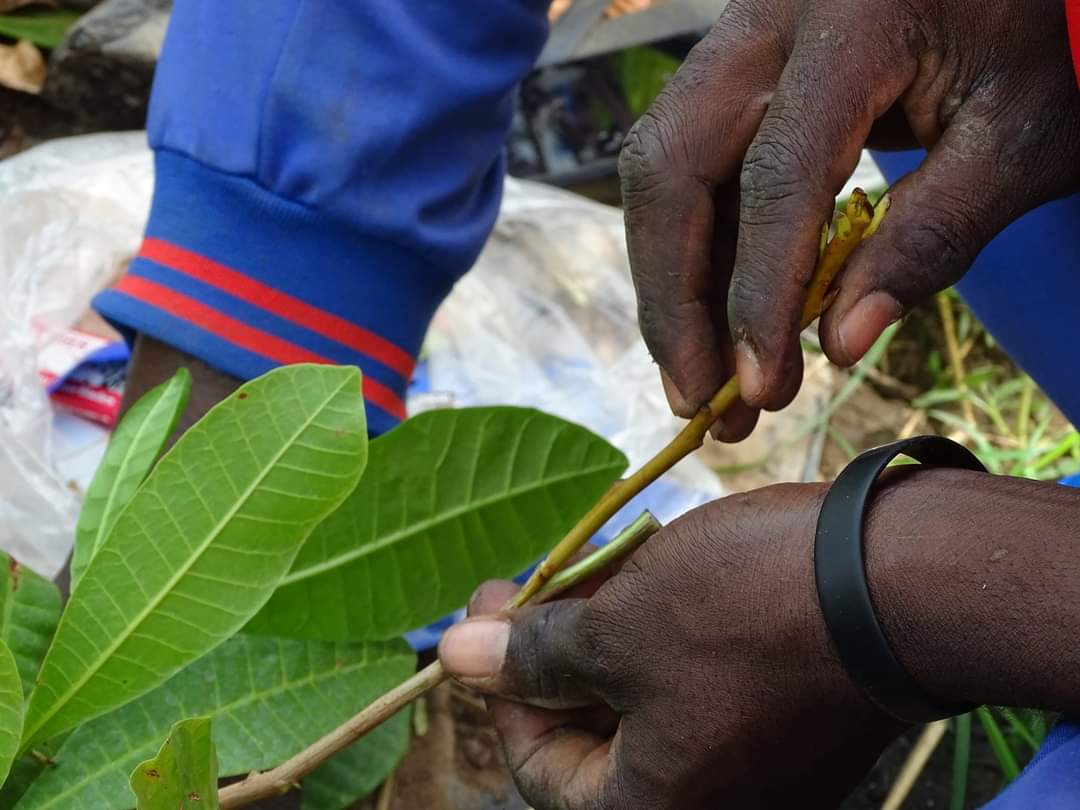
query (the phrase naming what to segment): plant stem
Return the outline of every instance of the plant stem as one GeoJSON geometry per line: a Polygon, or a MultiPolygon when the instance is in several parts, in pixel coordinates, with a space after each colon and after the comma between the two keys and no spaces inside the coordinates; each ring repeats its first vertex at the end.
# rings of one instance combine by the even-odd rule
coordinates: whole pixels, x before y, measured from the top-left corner
{"type": "Polygon", "coordinates": [[[443,682],[447,677],[440,662],[436,661],[386,693],[351,719],[285,762],[268,771],[253,773],[241,781],[219,791],[219,806],[221,810],[242,807],[265,798],[282,795],[299,784],[304,777],[352,743],[396,714],[419,696],[443,682]]]}
{"type": "Polygon", "coordinates": [[[549,554],[514,598],[511,607],[520,607],[530,601],[558,571],[611,517],[637,494],[667,471],[679,461],[701,446],[708,429],[739,395],[738,378],[733,376],[707,405],[703,407],[672,441],[634,473],[611,488],[549,554]]]}
{"type": "Polygon", "coordinates": [[[380,789],[374,810],[390,810],[393,798],[394,776],[394,771],[390,772],[380,789]]]}
{"type": "MultiPolygon", "coordinates": [[[[386,693],[351,719],[285,762],[268,771],[253,773],[241,781],[219,791],[219,807],[223,810],[245,806],[259,800],[286,793],[320,765],[387,720],[422,695],[448,678],[440,662],[436,661],[386,693]]],[[[605,546],[554,577],[534,601],[544,602],[587,580],[630,555],[662,527],[650,512],[645,512],[631,523],[605,546]]]]}
{"type": "MultiPolygon", "coordinates": [[[[551,579],[532,601],[536,603],[544,603],[583,583],[628,557],[663,526],[650,512],[646,510],[617,535],[612,541],[578,562],[564,569],[551,579]]],[[[511,607],[513,603],[508,603],[507,608],[511,607]]]]}
{"type": "MultiPolygon", "coordinates": [[[[702,446],[708,430],[739,397],[739,382],[734,374],[668,445],[631,476],[610,489],[549,554],[515,597],[514,608],[526,604],[562,566],[625,504],[679,461],[702,446]]],[[[874,234],[891,204],[888,194],[882,198],[877,209],[871,206],[864,192],[857,188],[849,198],[845,211],[837,216],[836,234],[821,254],[816,268],[809,282],[801,322],[802,328],[809,326],[827,308],[829,289],[838,272],[864,237],[874,234]]]]}
{"type": "Polygon", "coordinates": [[[950,723],[946,720],[927,724],[908,757],[896,781],[882,805],[881,810],[900,810],[932,755],[948,730],[950,723]]]}
{"type": "Polygon", "coordinates": [[[980,707],[974,712],[982,725],[1006,782],[1010,783],[1019,775],[1020,769],[1015,756],[999,725],[988,707],[980,707]]]}
{"type": "MultiPolygon", "coordinates": [[[[635,473],[611,487],[537,567],[518,594],[505,607],[512,610],[532,601],[542,592],[545,600],[594,575],[599,570],[630,552],[660,527],[652,516],[639,518],[608,545],[624,544],[608,552],[609,563],[591,562],[595,554],[565,572],[565,578],[556,577],[559,571],[618,510],[687,455],[702,446],[707,431],[739,397],[739,379],[734,375],[699,411],[674,439],[635,473]],[[635,534],[648,532],[633,545],[635,534]]],[[[281,765],[224,788],[218,796],[221,810],[245,806],[257,800],[285,793],[311,771],[449,677],[438,660],[388,692],[338,728],[281,765]]],[[[824,248],[807,288],[807,297],[802,316],[802,328],[808,327],[828,306],[830,287],[838,272],[862,239],[873,235],[891,205],[889,195],[883,196],[877,207],[871,206],[865,193],[857,188],[848,200],[845,211],[837,216],[836,235],[824,248]]]]}
{"type": "Polygon", "coordinates": [[[1017,427],[1016,431],[1019,441],[1022,445],[1026,443],[1028,438],[1031,408],[1034,389],[1034,380],[1030,377],[1025,377],[1023,386],[1021,392],[1021,396],[1017,419],[1017,427]]]}
{"type": "Polygon", "coordinates": [[[970,399],[966,396],[968,388],[965,378],[965,370],[958,343],[954,314],[949,300],[946,293],[942,292],[935,297],[942,323],[949,363],[956,388],[965,395],[961,402],[964,419],[972,426],[976,426],[974,410],[970,399]]]}
{"type": "Polygon", "coordinates": [[[969,777],[972,729],[972,715],[968,713],[954,718],[956,736],[954,750],[951,793],[950,810],[965,810],[967,789],[969,777]]]}

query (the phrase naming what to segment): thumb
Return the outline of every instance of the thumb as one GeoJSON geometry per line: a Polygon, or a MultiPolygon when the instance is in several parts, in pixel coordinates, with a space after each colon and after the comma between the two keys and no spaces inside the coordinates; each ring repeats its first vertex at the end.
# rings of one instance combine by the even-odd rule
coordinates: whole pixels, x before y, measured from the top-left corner
{"type": "Polygon", "coordinates": [[[836,282],[839,291],[834,302],[822,318],[819,332],[823,348],[832,361],[845,367],[858,361],[889,325],[935,293],[951,286],[964,275],[984,246],[1014,219],[1054,195],[1037,196],[1029,190],[1040,185],[1016,176],[1022,168],[1002,164],[1000,145],[988,144],[986,135],[969,135],[975,128],[972,121],[957,120],[920,166],[891,189],[892,206],[878,231],[858,248],[836,282]]]}
{"type": "Polygon", "coordinates": [[[568,599],[537,607],[525,608],[512,612],[468,619],[449,628],[439,644],[439,656],[448,673],[469,687],[486,694],[546,708],[568,709],[596,703],[607,677],[585,645],[582,618],[587,602],[581,599],[568,599]]]}

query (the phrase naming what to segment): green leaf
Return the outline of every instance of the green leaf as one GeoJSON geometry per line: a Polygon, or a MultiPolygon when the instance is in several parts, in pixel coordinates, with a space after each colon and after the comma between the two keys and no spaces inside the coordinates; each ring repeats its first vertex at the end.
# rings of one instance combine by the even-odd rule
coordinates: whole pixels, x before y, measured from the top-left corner
{"type": "Polygon", "coordinates": [[[0,641],[0,785],[6,779],[17,752],[23,721],[23,693],[16,661],[6,644],[0,641]]]}
{"type": "Polygon", "coordinates": [[[150,470],[176,425],[186,406],[191,385],[190,375],[186,369],[180,369],[171,379],[148,392],[136,402],[117,427],[109,443],[107,450],[87,491],[78,519],[74,549],[70,567],[72,590],[76,585],[90,560],[109,532],[119,513],[129,501],[150,470]]]}
{"type": "Polygon", "coordinates": [[[50,765],[57,750],[66,738],[66,734],[36,745],[31,753],[23,754],[14,761],[7,779],[0,788],[0,810],[10,810],[15,807],[30,787],[50,765]]]}
{"type": "Polygon", "coordinates": [[[211,721],[207,718],[195,718],[177,722],[155,757],[136,766],[130,777],[130,785],[137,798],[137,810],[218,810],[217,785],[217,757],[211,733],[211,721]]]}
{"type": "Polygon", "coordinates": [[[366,427],[357,368],[306,365],[280,368],[241,387],[190,429],[166,454],[121,513],[109,535],[91,561],[64,612],[29,703],[23,748],[54,736],[143,694],[232,636],[265,603],[312,529],[354,488],[366,460],[366,427]]]}
{"type": "Polygon", "coordinates": [[[0,551],[0,638],[10,650],[17,664],[24,694],[29,695],[43,656],[55,631],[61,610],[61,596],[58,587],[0,551]]]}
{"type": "Polygon", "coordinates": [[[407,750],[410,738],[409,712],[403,711],[325,763],[303,780],[302,810],[345,810],[375,790],[395,768],[407,750]]]}
{"type": "MultiPolygon", "coordinates": [[[[209,716],[213,722],[222,777],[275,766],[336,727],[415,670],[415,655],[403,642],[338,644],[240,635],[233,638],[149,694],[76,730],[53,756],[57,763],[36,781],[18,805],[19,810],[63,810],[82,807],[102,810],[130,808],[133,803],[126,778],[135,764],[151,755],[172,721],[181,716],[209,716]]],[[[375,751],[366,767],[380,781],[388,771],[381,753],[375,751]]],[[[391,753],[399,743],[393,731],[387,736],[372,735],[372,739],[386,740],[391,753]]]]}
{"type": "Polygon", "coordinates": [[[249,632],[330,640],[391,638],[434,620],[463,605],[474,588],[485,579],[518,574],[558,540],[626,468],[626,458],[607,442],[581,427],[533,410],[503,407],[434,411],[415,417],[372,443],[369,471],[343,506],[315,530],[272,599],[248,627],[249,632]]]}
{"type": "Polygon", "coordinates": [[[49,49],[54,48],[61,42],[68,29],[79,17],[79,13],[57,8],[56,10],[33,10],[10,14],[0,15],[0,35],[18,40],[26,39],[41,47],[49,49]]]}

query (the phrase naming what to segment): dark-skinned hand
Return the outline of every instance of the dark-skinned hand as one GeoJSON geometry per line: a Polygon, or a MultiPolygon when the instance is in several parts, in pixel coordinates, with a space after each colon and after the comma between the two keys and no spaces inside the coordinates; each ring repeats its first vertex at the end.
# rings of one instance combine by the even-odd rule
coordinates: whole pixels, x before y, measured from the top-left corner
{"type": "MultiPolygon", "coordinates": [[[[813,535],[824,485],[780,485],[729,497],[693,511],[655,535],[606,581],[562,601],[505,614],[498,611],[516,587],[508,582],[487,583],[475,595],[468,620],[448,631],[439,648],[443,664],[454,677],[484,693],[522,796],[537,810],[800,810],[837,807],[903,727],[867,700],[836,659],[820,614],[813,574],[813,535]]],[[[867,577],[878,616],[898,657],[922,686],[941,700],[956,703],[1032,706],[1072,712],[1080,711],[1080,565],[1074,526],[1080,515],[1080,494],[1064,487],[966,472],[905,467],[887,480],[872,501],[866,525],[867,577]]]]}
{"type": "MultiPolygon", "coordinates": [[[[846,795],[899,728],[868,703],[831,656],[816,601],[808,542],[823,488],[791,486],[727,498],[690,513],[658,533],[589,599],[573,598],[520,612],[511,623],[466,623],[448,635],[440,653],[445,666],[467,684],[531,704],[490,699],[489,704],[519,788],[530,805],[538,810],[687,810],[725,806],[744,808],[830,807],[846,795]],[[487,634],[504,631],[507,640],[479,639],[481,653],[506,647],[506,666],[454,656],[463,649],[460,632],[487,634]],[[769,765],[783,762],[783,778],[769,765]]],[[[516,589],[512,583],[494,581],[476,592],[469,614],[498,611],[516,589]]]]}
{"type": "MultiPolygon", "coordinates": [[[[1064,4],[1057,0],[734,0],[627,138],[620,161],[628,239],[642,331],[661,371],[675,413],[689,417],[737,368],[744,402],[729,412],[714,433],[731,442],[747,436],[757,419],[755,408],[777,409],[790,402],[801,382],[799,315],[816,256],[820,230],[864,146],[927,148],[926,163],[892,189],[893,206],[880,231],[858,249],[839,280],[839,295],[819,326],[823,348],[832,361],[847,366],[860,358],[887,325],[924,299],[959,279],[988,240],[1025,211],[1080,188],[1080,93],[1070,60],[1064,4]]],[[[1018,271],[1037,279],[1037,267],[1018,271]]]]}

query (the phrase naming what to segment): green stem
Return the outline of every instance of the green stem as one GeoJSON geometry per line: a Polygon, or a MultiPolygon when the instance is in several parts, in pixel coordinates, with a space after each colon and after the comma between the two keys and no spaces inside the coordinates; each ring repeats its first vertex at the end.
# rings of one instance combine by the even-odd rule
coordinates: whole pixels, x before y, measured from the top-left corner
{"type": "Polygon", "coordinates": [[[987,707],[980,707],[975,711],[984,730],[1007,783],[1011,782],[1019,775],[1020,769],[1014,753],[1005,738],[1000,727],[990,711],[987,707]]]}
{"type": "Polygon", "coordinates": [[[954,722],[955,742],[952,775],[950,810],[965,810],[968,780],[969,780],[972,725],[971,713],[955,717],[954,722]]]}
{"type": "Polygon", "coordinates": [[[561,571],[548,582],[532,601],[536,603],[546,602],[588,580],[628,557],[663,526],[649,511],[645,511],[626,527],[607,544],[583,559],[561,571]]]}

